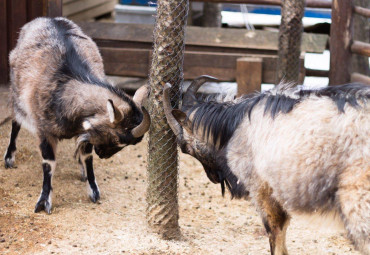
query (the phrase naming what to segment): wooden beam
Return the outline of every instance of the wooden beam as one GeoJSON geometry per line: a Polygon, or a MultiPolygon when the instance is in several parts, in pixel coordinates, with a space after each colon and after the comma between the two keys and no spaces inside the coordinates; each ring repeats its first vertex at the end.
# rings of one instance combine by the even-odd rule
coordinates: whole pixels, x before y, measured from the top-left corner
{"type": "Polygon", "coordinates": [[[321,70],[313,69],[306,68],[306,76],[324,77],[329,77],[329,71],[325,70],[321,70]]]}
{"type": "Polygon", "coordinates": [[[16,44],[21,27],[27,22],[27,2],[24,0],[10,0],[12,1],[7,1],[7,10],[8,42],[8,49],[10,50],[14,48],[16,44]]]}
{"type": "Polygon", "coordinates": [[[262,76],[262,68],[263,58],[242,57],[237,59],[236,75],[237,87],[237,96],[242,96],[240,95],[252,93],[261,90],[262,76]]]}
{"type": "Polygon", "coordinates": [[[68,4],[64,3],[63,6],[63,15],[66,16],[67,16],[81,12],[86,10],[100,5],[107,1],[105,0],[80,0],[78,1],[71,2],[68,4]]]}
{"type": "MultiPolygon", "coordinates": [[[[221,52],[238,52],[251,49],[255,52],[276,54],[278,47],[278,32],[266,31],[249,31],[238,29],[234,29],[193,27],[189,26],[186,32],[186,48],[190,47],[197,47],[197,50],[208,51],[212,51],[216,48],[221,52]]],[[[148,48],[152,48],[152,37],[154,26],[147,24],[120,24],[96,22],[78,22],[79,25],[85,33],[91,37],[96,41],[106,43],[110,41],[118,46],[123,42],[143,43],[146,43],[148,48]]],[[[328,39],[328,35],[323,35],[303,33],[301,50],[305,52],[320,53],[324,51],[328,39]]]]}
{"type": "Polygon", "coordinates": [[[57,17],[62,16],[62,0],[46,0],[47,4],[44,4],[44,16],[51,17],[57,17]]]}
{"type": "Polygon", "coordinates": [[[337,85],[347,83],[350,81],[350,67],[351,55],[350,44],[352,37],[352,1],[333,0],[332,15],[332,20],[330,34],[330,61],[329,84],[332,85],[337,85]]]}
{"type": "MultiPolygon", "coordinates": [[[[218,78],[222,81],[236,81],[237,59],[244,57],[257,57],[262,58],[262,82],[267,83],[274,83],[276,75],[277,56],[239,54],[195,52],[185,51],[184,68],[184,75],[185,79],[193,79],[201,75],[207,74],[218,78]]],[[[151,62],[151,50],[147,49],[134,49],[112,48],[100,47],[99,49],[103,57],[106,74],[110,75],[139,77],[146,78],[148,75],[149,69],[151,62]]],[[[304,77],[304,61],[302,57],[300,61],[301,71],[299,81],[302,84],[304,77]]]]}
{"type": "Polygon", "coordinates": [[[30,21],[36,18],[36,17],[40,17],[43,16],[43,6],[45,1],[43,0],[27,0],[27,20],[30,21]]]}
{"type": "MultiPolygon", "coordinates": [[[[244,4],[269,5],[276,6],[281,6],[282,1],[280,0],[192,0],[190,1],[197,2],[202,2],[223,3],[244,4]]],[[[327,8],[331,9],[332,5],[330,0],[306,0],[306,6],[312,8],[327,8]]]]}
{"type": "Polygon", "coordinates": [[[99,48],[101,53],[104,61],[104,66],[105,70],[108,75],[116,75],[138,77],[147,77],[149,73],[151,50],[129,49],[101,48],[99,48]]]}
{"type": "Polygon", "coordinates": [[[370,9],[361,7],[359,6],[354,6],[354,13],[365,17],[368,18],[370,18],[370,9]]]}
{"type": "Polygon", "coordinates": [[[112,12],[114,9],[115,4],[116,6],[116,2],[115,0],[111,1],[106,1],[105,2],[101,4],[77,13],[72,14],[68,16],[68,18],[74,21],[83,20],[87,20],[95,18],[95,17],[100,16],[104,14],[112,12]]]}
{"type": "Polygon", "coordinates": [[[351,82],[358,82],[368,85],[370,85],[370,77],[359,73],[352,73],[351,76],[351,82]]]}
{"type": "Polygon", "coordinates": [[[7,34],[7,2],[6,0],[2,0],[1,2],[0,0],[0,30],[2,35],[0,41],[0,85],[2,84],[6,84],[8,81],[9,70],[8,61],[8,46],[7,41],[8,43],[7,34]]]}
{"type": "Polygon", "coordinates": [[[351,52],[356,54],[365,56],[370,57],[370,44],[368,43],[363,42],[359,41],[353,41],[353,42],[351,46],[351,52]]]}

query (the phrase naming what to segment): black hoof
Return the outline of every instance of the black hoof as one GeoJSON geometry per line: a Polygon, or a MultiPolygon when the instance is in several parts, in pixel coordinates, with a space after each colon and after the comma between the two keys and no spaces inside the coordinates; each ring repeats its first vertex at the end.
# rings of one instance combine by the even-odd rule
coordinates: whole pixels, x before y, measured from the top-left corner
{"type": "Polygon", "coordinates": [[[51,214],[52,205],[51,204],[47,199],[40,198],[40,199],[37,203],[35,207],[35,208],[34,212],[37,213],[44,210],[47,214],[51,214]]]}
{"type": "Polygon", "coordinates": [[[87,181],[87,177],[85,176],[81,176],[80,179],[81,182],[86,182],[87,181]]]}

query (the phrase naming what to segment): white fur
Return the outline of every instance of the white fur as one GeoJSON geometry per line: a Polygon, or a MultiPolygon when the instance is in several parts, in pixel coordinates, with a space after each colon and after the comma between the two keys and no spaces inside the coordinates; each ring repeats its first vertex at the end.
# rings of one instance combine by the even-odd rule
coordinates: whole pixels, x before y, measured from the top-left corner
{"type": "Polygon", "coordinates": [[[92,127],[91,123],[87,120],[86,119],[83,123],[83,127],[86,131],[92,129],[92,127]]]}

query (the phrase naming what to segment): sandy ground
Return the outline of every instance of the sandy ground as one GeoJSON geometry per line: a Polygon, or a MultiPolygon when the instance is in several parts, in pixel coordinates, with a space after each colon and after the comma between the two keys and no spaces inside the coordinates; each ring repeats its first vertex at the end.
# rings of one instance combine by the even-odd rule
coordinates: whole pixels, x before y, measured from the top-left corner
{"type": "MultiPolygon", "coordinates": [[[[181,239],[177,241],[163,241],[147,227],[145,216],[146,166],[147,139],[136,146],[128,147],[107,161],[94,157],[97,181],[102,194],[100,203],[94,204],[88,198],[85,184],[79,180],[79,168],[73,157],[74,141],[61,141],[57,155],[57,169],[53,182],[54,194],[52,214],[34,213],[33,210],[41,189],[42,181],[41,158],[39,153],[37,140],[22,128],[17,144],[16,169],[4,169],[4,159],[0,158],[0,254],[232,254],[269,254],[268,239],[256,212],[249,202],[240,200],[231,200],[228,194],[222,199],[220,187],[209,182],[200,164],[188,155],[181,155],[179,192],[181,239]]],[[[330,225],[318,231],[317,226],[306,220],[300,219],[293,219],[288,230],[287,243],[290,254],[359,254],[346,239],[344,233],[331,230],[330,225]]],[[[0,151],[5,153],[10,129],[10,122],[0,127],[0,151]]],[[[0,121],[7,115],[6,102],[7,91],[0,87],[0,121]]]]}

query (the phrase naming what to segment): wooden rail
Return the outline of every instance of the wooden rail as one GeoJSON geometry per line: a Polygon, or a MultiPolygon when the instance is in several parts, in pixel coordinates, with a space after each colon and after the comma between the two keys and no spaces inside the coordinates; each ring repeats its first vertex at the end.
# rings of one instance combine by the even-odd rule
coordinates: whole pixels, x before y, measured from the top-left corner
{"type": "Polygon", "coordinates": [[[370,57],[370,45],[369,43],[365,43],[360,41],[353,41],[352,45],[351,46],[351,52],[357,54],[365,56],[370,57]]]}
{"type": "Polygon", "coordinates": [[[359,82],[365,84],[370,85],[370,77],[359,73],[357,73],[356,72],[351,74],[351,82],[359,82]]]}
{"type": "MultiPolygon", "coordinates": [[[[282,2],[281,0],[192,0],[190,1],[199,2],[203,2],[224,3],[245,4],[249,4],[268,5],[281,6],[282,2]]],[[[331,8],[332,6],[331,1],[329,0],[306,0],[306,7],[315,8],[331,8]]]]}
{"type": "Polygon", "coordinates": [[[354,9],[354,13],[355,13],[362,16],[369,18],[370,18],[370,9],[365,8],[358,6],[354,6],[353,11],[354,9]]]}

